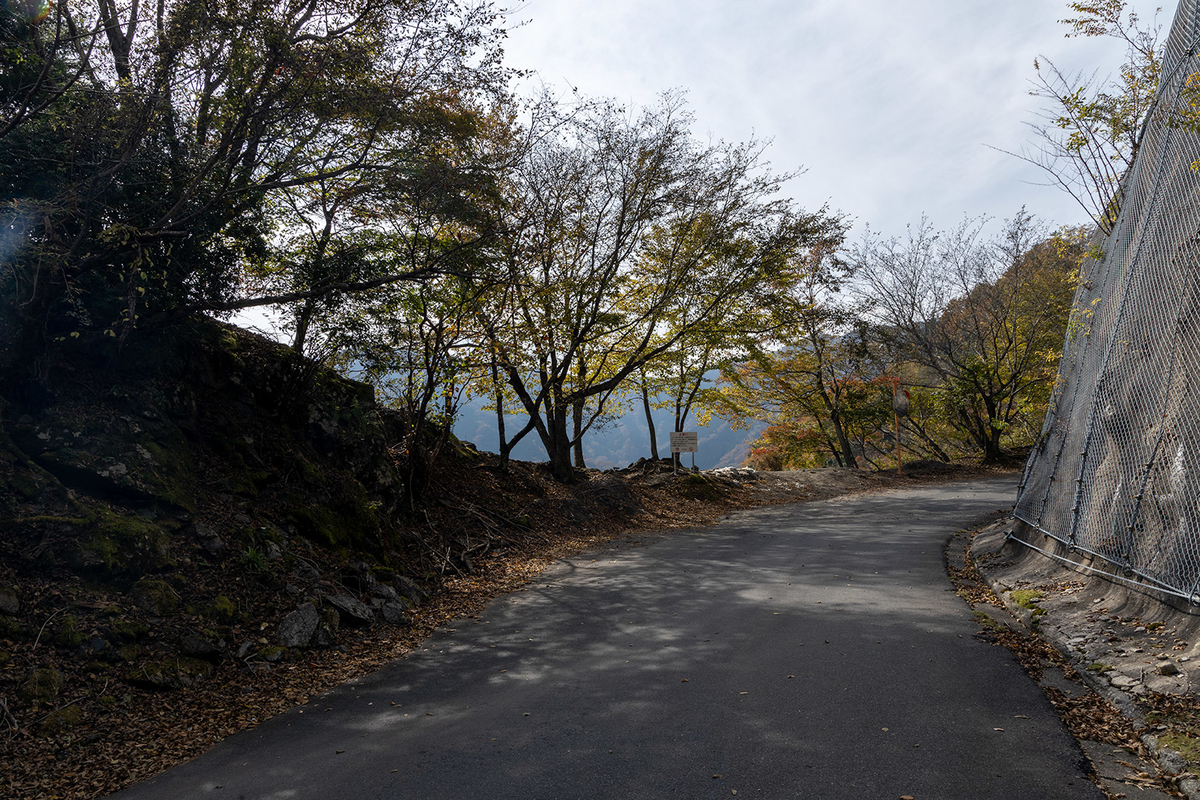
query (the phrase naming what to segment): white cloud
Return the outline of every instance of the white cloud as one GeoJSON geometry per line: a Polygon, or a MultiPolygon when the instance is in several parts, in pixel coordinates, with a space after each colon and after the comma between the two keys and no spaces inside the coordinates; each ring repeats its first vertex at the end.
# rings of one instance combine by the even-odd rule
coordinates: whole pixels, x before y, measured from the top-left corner
{"type": "MultiPolygon", "coordinates": [[[[1077,223],[1085,217],[1066,194],[1028,182],[1044,180],[1035,169],[984,145],[1017,151],[1030,138],[1026,124],[1036,119],[1037,101],[1028,94],[1034,56],[1048,56],[1066,70],[1113,72],[1125,53],[1117,41],[1066,39],[1058,20],[1069,13],[1065,3],[1036,0],[915,0],[692,2],[673,0],[530,0],[513,16],[530,22],[511,34],[508,47],[510,66],[536,69],[547,84],[636,104],[650,104],[662,89],[688,89],[698,134],[739,141],[754,135],[775,140],[769,156],[778,169],[808,168],[788,189],[806,207],[829,204],[884,232],[896,234],[926,211],[938,226],[952,226],[964,215],[1008,216],[1023,204],[1055,224],[1077,223]]],[[[1144,16],[1153,13],[1153,3],[1133,3],[1144,16]]],[[[1159,18],[1168,27],[1173,8],[1159,18]]]]}

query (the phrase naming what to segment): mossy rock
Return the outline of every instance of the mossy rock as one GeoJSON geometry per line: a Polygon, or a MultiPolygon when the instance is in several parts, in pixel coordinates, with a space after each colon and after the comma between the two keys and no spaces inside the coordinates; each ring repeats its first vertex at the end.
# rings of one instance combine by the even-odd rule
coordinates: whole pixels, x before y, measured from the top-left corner
{"type": "Polygon", "coordinates": [[[159,572],[173,567],[175,563],[171,555],[169,533],[156,523],[137,515],[121,515],[106,510],[101,513],[94,526],[94,534],[82,548],[76,564],[81,567],[100,566],[106,571],[116,573],[131,573],[137,575],[159,572]]]}
{"type": "Polygon", "coordinates": [[[0,639],[4,639],[16,642],[28,640],[33,637],[33,630],[28,626],[15,619],[3,616],[0,616],[0,639]]]}
{"type": "Polygon", "coordinates": [[[135,642],[146,638],[149,634],[149,628],[142,623],[124,618],[120,618],[110,621],[109,628],[114,637],[125,642],[135,642]]]}
{"type": "Polygon", "coordinates": [[[142,646],[137,644],[126,644],[119,648],[118,653],[118,658],[127,663],[132,663],[141,659],[144,655],[147,649],[142,646]]]}
{"type": "Polygon", "coordinates": [[[57,628],[54,639],[56,645],[65,649],[74,650],[82,645],[84,637],[78,626],[78,622],[74,616],[67,615],[62,617],[57,628]]]}
{"type": "Polygon", "coordinates": [[[469,463],[473,463],[479,461],[482,457],[476,445],[472,442],[461,440],[451,434],[448,441],[456,458],[461,461],[469,463]]]}
{"type": "Polygon", "coordinates": [[[327,508],[321,506],[297,507],[293,512],[293,521],[300,533],[313,541],[331,548],[343,547],[350,536],[339,517],[327,508]]]}
{"type": "Polygon", "coordinates": [[[9,480],[8,484],[16,495],[27,501],[33,501],[38,499],[42,494],[44,487],[37,479],[30,475],[25,473],[17,473],[9,480]]]}
{"type": "Polygon", "coordinates": [[[171,426],[161,441],[145,441],[137,451],[145,460],[148,452],[152,475],[144,477],[151,493],[171,504],[191,512],[195,512],[195,488],[192,476],[191,457],[186,438],[178,428],[171,426]]]}
{"type": "Polygon", "coordinates": [[[321,487],[325,482],[325,478],[322,472],[316,467],[303,458],[298,458],[294,463],[296,473],[304,483],[314,487],[321,487]]]}
{"type": "Polygon", "coordinates": [[[207,661],[186,656],[172,656],[135,667],[125,676],[129,682],[141,687],[159,690],[168,690],[193,686],[211,676],[215,670],[213,664],[207,661]]]}
{"type": "Polygon", "coordinates": [[[1173,732],[1162,735],[1159,739],[1160,746],[1176,751],[1187,761],[1193,764],[1200,763],[1200,738],[1180,733],[1173,732]]]}
{"type": "Polygon", "coordinates": [[[135,603],[149,613],[158,617],[168,616],[178,608],[179,598],[171,587],[165,581],[158,579],[144,578],[135,583],[131,590],[131,596],[135,603]]]}
{"type": "Polygon", "coordinates": [[[383,550],[380,538],[380,525],[376,510],[367,503],[364,496],[361,504],[307,505],[297,504],[292,513],[292,520],[299,532],[307,538],[338,552],[353,551],[379,553],[383,550]]]}
{"type": "Polygon", "coordinates": [[[223,463],[221,473],[221,488],[228,493],[252,499],[258,498],[260,485],[267,483],[275,474],[269,469],[253,469],[247,464],[241,448],[243,446],[236,424],[229,422],[227,426],[232,432],[224,432],[213,436],[209,442],[210,447],[223,463]]]}
{"type": "Polygon", "coordinates": [[[233,601],[227,596],[221,595],[215,598],[205,609],[204,614],[213,619],[226,622],[231,621],[237,616],[237,608],[233,601]]]}
{"type": "Polygon", "coordinates": [[[33,670],[18,691],[18,698],[23,704],[35,707],[42,704],[52,702],[61,692],[63,680],[61,673],[53,668],[38,668],[33,670]]]}
{"type": "Polygon", "coordinates": [[[1013,601],[1021,608],[1030,610],[1032,617],[1035,619],[1045,614],[1046,610],[1038,605],[1038,601],[1044,596],[1042,592],[1034,589],[1028,589],[1026,590],[1013,590],[1010,594],[1013,601]]]}
{"type": "MultiPolygon", "coordinates": [[[[189,447],[183,431],[160,414],[111,414],[113,400],[104,397],[100,402],[89,404],[82,401],[67,402],[48,410],[45,416],[35,424],[14,426],[14,439],[30,453],[41,467],[65,482],[94,488],[139,500],[161,501],[191,511],[195,511],[195,488],[189,447]]],[[[155,395],[137,396],[114,389],[113,396],[120,397],[119,406],[154,409],[155,395]]]]}
{"type": "Polygon", "coordinates": [[[38,735],[45,737],[56,737],[69,732],[79,726],[84,720],[85,716],[83,711],[76,705],[71,705],[49,714],[38,728],[38,735]]]}
{"type": "Polygon", "coordinates": [[[261,648],[257,652],[258,657],[270,663],[276,663],[284,660],[287,656],[289,651],[286,647],[269,645],[261,648]]]}

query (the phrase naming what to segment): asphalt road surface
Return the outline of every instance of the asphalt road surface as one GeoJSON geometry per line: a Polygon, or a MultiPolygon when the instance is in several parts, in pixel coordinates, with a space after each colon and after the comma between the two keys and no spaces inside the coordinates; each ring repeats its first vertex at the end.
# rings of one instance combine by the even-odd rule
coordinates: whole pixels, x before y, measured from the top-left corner
{"type": "Polygon", "coordinates": [[[582,556],[548,570],[530,589],[497,600],[481,615],[435,635],[409,657],[229,739],[203,756],[118,795],[122,798],[545,798],[915,798],[919,800],[1103,798],[1083,774],[1081,753],[1041,692],[1004,648],[977,639],[969,608],[952,590],[943,563],[943,546],[952,533],[1012,504],[1016,480],[1000,479],[736,513],[717,527],[656,537],[582,556]]]}

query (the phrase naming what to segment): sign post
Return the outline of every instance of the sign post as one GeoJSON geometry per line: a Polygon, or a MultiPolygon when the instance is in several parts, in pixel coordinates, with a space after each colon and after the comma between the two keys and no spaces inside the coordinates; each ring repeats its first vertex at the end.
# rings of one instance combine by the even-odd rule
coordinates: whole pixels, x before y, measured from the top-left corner
{"type": "MultiPolygon", "coordinates": [[[[695,471],[695,454],[698,450],[698,432],[670,432],[670,447],[672,454],[677,454],[687,452],[692,453],[692,470],[695,471]]],[[[678,459],[673,459],[674,474],[677,474],[678,459]]]]}

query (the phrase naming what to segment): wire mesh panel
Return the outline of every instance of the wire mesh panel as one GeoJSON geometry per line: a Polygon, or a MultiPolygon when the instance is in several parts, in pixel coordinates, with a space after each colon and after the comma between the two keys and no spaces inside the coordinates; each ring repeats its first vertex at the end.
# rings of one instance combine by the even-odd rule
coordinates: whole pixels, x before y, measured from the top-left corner
{"type": "Polygon", "coordinates": [[[1121,566],[1125,574],[1173,594],[1200,601],[1200,583],[1200,172],[1200,134],[1190,122],[1200,83],[1200,0],[1181,0],[1164,52],[1163,75],[1135,162],[1123,180],[1120,211],[1112,232],[1102,244],[1103,257],[1085,263],[1074,303],[1058,379],[1040,441],[1027,462],[1017,503],[1016,517],[1073,548],[1121,566]]]}

